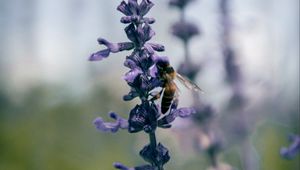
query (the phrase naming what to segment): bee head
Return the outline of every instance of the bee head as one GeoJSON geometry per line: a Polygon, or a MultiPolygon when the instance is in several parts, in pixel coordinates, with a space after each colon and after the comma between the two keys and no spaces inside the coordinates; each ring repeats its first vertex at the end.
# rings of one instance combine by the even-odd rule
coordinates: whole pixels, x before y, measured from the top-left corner
{"type": "Polygon", "coordinates": [[[156,64],[157,68],[160,70],[166,70],[164,69],[170,66],[168,65],[170,65],[168,60],[161,59],[157,61],[156,64]]]}

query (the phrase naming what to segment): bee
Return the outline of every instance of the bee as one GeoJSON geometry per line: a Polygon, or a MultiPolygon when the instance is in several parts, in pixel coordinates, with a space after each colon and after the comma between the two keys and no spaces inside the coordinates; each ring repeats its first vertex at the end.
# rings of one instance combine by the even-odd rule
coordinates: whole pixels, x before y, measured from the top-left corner
{"type": "Polygon", "coordinates": [[[163,83],[162,87],[164,88],[157,94],[158,95],[153,97],[153,99],[159,99],[163,91],[163,93],[161,101],[161,112],[164,114],[169,110],[170,106],[174,99],[177,99],[178,95],[179,89],[174,80],[176,79],[186,87],[191,90],[198,91],[202,91],[202,89],[197,85],[188,79],[176,72],[172,66],[170,65],[168,61],[158,61],[156,64],[158,71],[158,73],[162,80],[163,83]]]}

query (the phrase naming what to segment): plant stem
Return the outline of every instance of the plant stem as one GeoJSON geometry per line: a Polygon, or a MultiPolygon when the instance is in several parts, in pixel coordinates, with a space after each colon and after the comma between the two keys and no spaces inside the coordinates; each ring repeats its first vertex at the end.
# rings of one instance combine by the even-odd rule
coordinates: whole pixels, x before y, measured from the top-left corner
{"type": "Polygon", "coordinates": [[[188,46],[188,44],[189,46],[188,41],[184,41],[183,44],[184,42],[184,50],[185,60],[188,66],[189,67],[191,63],[190,58],[189,50],[188,46]]]}
{"type": "MultiPolygon", "coordinates": [[[[155,132],[150,132],[152,133],[149,133],[150,142],[150,146],[153,152],[153,153],[158,154],[155,152],[157,152],[156,150],[157,144],[155,132]]],[[[159,164],[157,165],[156,163],[152,163],[153,166],[156,166],[157,170],[163,170],[163,165],[159,164]]]]}
{"type": "Polygon", "coordinates": [[[157,145],[156,140],[155,132],[151,132],[150,134],[149,132],[150,144],[151,148],[154,150],[155,150],[157,145]]]}

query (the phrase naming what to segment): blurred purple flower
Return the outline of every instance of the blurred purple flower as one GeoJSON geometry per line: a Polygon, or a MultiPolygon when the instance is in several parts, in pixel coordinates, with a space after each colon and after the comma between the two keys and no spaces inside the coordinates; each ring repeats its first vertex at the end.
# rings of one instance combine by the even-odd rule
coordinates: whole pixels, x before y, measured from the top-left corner
{"type": "Polygon", "coordinates": [[[289,135],[289,140],[291,143],[289,147],[282,147],[280,151],[280,154],[283,158],[288,159],[293,159],[298,153],[299,155],[300,149],[300,136],[298,135],[289,135]]]}
{"type": "Polygon", "coordinates": [[[224,59],[224,64],[226,72],[227,80],[230,84],[236,83],[240,83],[238,82],[241,81],[241,76],[240,69],[236,62],[236,56],[233,50],[229,47],[224,47],[223,51],[224,59]]]}
{"type": "Polygon", "coordinates": [[[175,23],[174,24],[171,29],[172,29],[172,34],[176,36],[184,41],[187,41],[194,36],[199,34],[200,33],[198,28],[195,24],[187,22],[180,21],[175,23]]]}
{"type": "Polygon", "coordinates": [[[180,8],[181,9],[185,7],[186,7],[187,4],[195,0],[170,0],[169,4],[170,6],[174,6],[180,8]]]}
{"type": "Polygon", "coordinates": [[[194,80],[195,79],[197,74],[201,69],[201,65],[199,64],[192,63],[182,62],[178,68],[178,73],[179,73],[186,76],[187,77],[191,80],[194,80]]]}
{"type": "Polygon", "coordinates": [[[115,122],[104,122],[102,118],[100,117],[99,117],[94,120],[94,124],[98,130],[105,132],[110,132],[114,133],[118,131],[120,129],[127,129],[128,127],[128,121],[125,119],[120,117],[120,116],[113,112],[112,112],[108,115],[113,119],[115,119],[115,122]]]}
{"type": "Polygon", "coordinates": [[[210,105],[206,104],[204,105],[199,105],[195,106],[196,114],[193,115],[193,121],[194,121],[199,124],[204,124],[202,123],[209,122],[215,115],[215,111],[213,107],[210,105]]]}

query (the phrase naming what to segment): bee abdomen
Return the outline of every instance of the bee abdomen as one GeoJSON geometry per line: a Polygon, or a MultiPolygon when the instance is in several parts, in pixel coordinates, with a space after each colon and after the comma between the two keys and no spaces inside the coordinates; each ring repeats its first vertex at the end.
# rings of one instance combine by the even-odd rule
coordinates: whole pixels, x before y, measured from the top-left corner
{"type": "Polygon", "coordinates": [[[174,97],[174,95],[175,91],[169,91],[165,90],[162,98],[161,105],[161,112],[164,114],[168,111],[174,97]]]}

